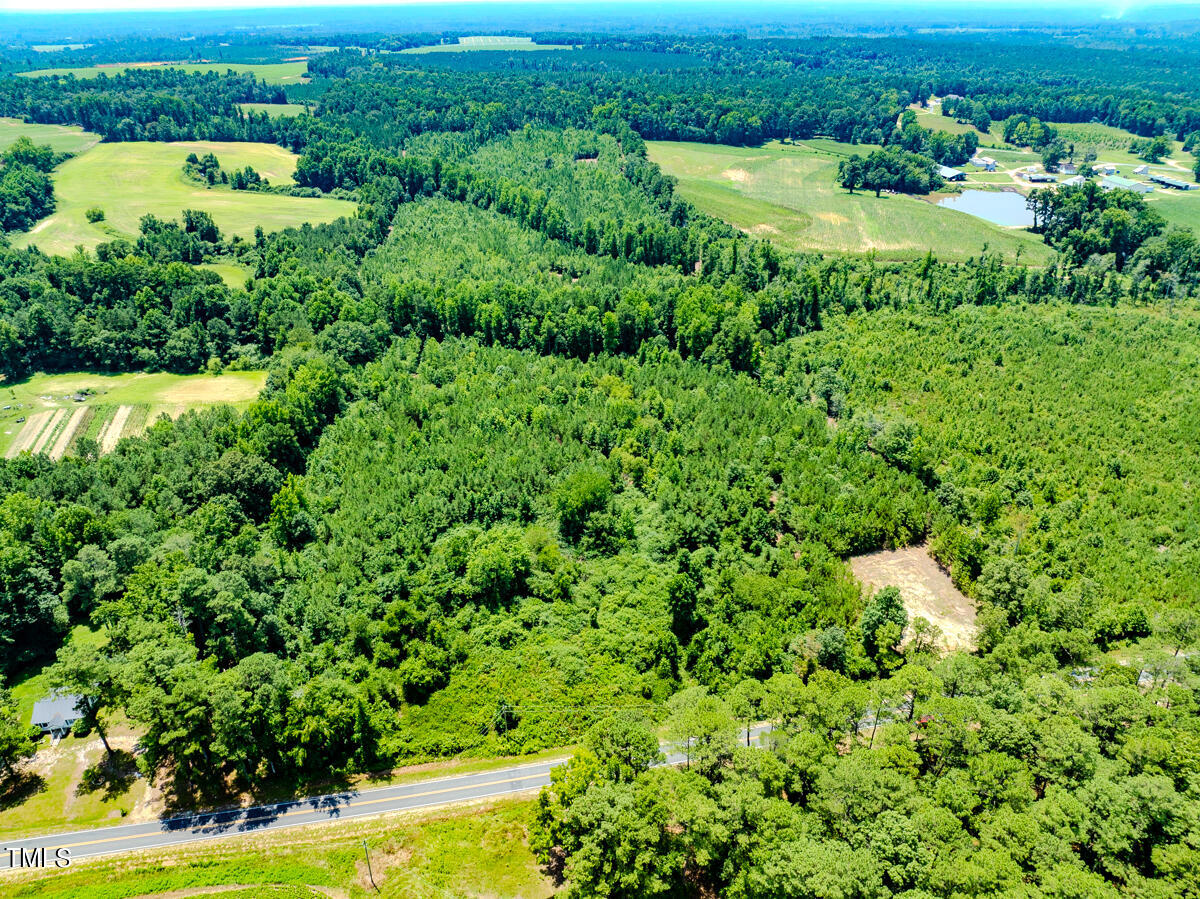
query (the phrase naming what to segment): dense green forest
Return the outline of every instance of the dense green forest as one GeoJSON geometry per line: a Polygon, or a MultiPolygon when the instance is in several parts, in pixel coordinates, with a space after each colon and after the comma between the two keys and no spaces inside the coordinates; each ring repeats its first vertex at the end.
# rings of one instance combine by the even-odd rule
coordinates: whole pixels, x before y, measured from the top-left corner
{"type": "MultiPolygon", "coordinates": [[[[87,439],[62,459],[24,453],[0,461],[0,679],[6,689],[35,673],[87,699],[81,731],[129,722],[140,736],[139,763],[179,807],[207,806],[415,761],[582,746],[536,804],[532,850],[573,895],[651,897],[1195,896],[1200,868],[1200,525],[1195,498],[1200,362],[1200,243],[1131,192],[1084,186],[1034,194],[1035,228],[1056,252],[1050,265],[1007,264],[986,251],[963,263],[790,254],[696,210],[646,156],[644,139],[746,143],[820,136],[873,145],[841,165],[845,187],[925,193],[940,186],[936,166],[970,157],[976,138],[920,127],[908,105],[957,92],[975,124],[1039,145],[1056,139],[1043,122],[1104,122],[1146,137],[1200,130],[1196,48],[1062,46],[1047,54],[1048,35],[978,45],[960,37],[763,39],[570,35],[571,52],[400,54],[431,35],[341,35],[309,60],[310,82],[278,88],[248,75],[145,69],[92,78],[0,76],[0,115],[89,128],[108,140],[270,140],[299,153],[293,191],[355,199],[357,213],[328,224],[229,238],[200,210],[142,220],[139,235],[59,258],[0,242],[0,372],[12,383],[39,372],[266,369],[266,389],[243,413],[224,406],[161,420],[107,453],[87,439]],[[848,561],[871,550],[924,545],[978,610],[973,644],[951,654],[895,588],[867,591],[848,561]],[[271,117],[240,105],[313,100],[313,114],[271,117]],[[660,735],[687,751],[684,767],[655,767],[660,735]],[[199,262],[236,264],[246,283],[233,288],[199,262]],[[749,748],[746,726],[773,722],[763,747],[749,748]]],[[[0,156],[0,230],[26,230],[53,208],[52,174],[61,157],[24,140],[0,156]]],[[[172,46],[150,38],[37,55],[44,66],[161,59],[172,46]]],[[[241,37],[176,55],[257,64],[289,57],[241,37]]],[[[1,773],[33,751],[7,694],[0,692],[1,773]]],[[[259,177],[195,153],[179,174],[204,186],[259,177]]],[[[6,50],[3,72],[22,71],[29,53],[6,50]]]]}

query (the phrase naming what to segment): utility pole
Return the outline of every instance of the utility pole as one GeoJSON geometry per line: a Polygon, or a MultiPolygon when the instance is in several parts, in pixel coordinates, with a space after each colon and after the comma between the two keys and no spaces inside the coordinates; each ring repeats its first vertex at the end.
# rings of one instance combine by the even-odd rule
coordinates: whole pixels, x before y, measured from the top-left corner
{"type": "Polygon", "coordinates": [[[372,886],[377,893],[380,890],[374,880],[369,855],[367,842],[364,838],[363,843],[364,853],[368,870],[369,878],[372,886]]]}

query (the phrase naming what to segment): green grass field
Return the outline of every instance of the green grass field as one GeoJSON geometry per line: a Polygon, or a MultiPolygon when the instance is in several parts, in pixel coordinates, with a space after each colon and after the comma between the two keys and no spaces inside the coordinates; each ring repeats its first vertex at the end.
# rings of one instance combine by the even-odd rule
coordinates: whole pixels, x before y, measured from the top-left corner
{"type": "Polygon", "coordinates": [[[936,131],[944,131],[955,135],[959,134],[972,133],[976,135],[982,148],[1002,145],[1002,137],[991,131],[987,132],[981,132],[971,124],[958,122],[952,117],[942,115],[940,103],[923,108],[918,105],[913,105],[908,108],[917,114],[917,122],[921,127],[936,131]]]}
{"type": "Polygon", "coordinates": [[[16,383],[0,382],[0,406],[12,407],[0,410],[0,456],[7,452],[26,427],[37,427],[33,416],[61,413],[43,445],[43,451],[50,452],[58,437],[68,429],[73,415],[82,409],[84,413],[75,425],[75,435],[98,439],[120,408],[127,408],[124,427],[118,436],[130,436],[152,423],[163,413],[174,417],[191,408],[224,403],[244,409],[257,396],[265,382],[265,372],[226,372],[218,376],[208,374],[186,375],[163,373],[94,374],[86,373],[38,375],[16,383]],[[69,398],[78,391],[93,391],[82,404],[69,398]]]}
{"type": "Polygon", "coordinates": [[[251,165],[273,184],[290,184],[297,157],[281,146],[256,143],[182,142],[172,143],[134,142],[101,144],[64,164],[55,171],[56,211],[30,231],[13,237],[14,246],[36,245],[47,253],[69,254],[78,246],[89,248],[117,237],[137,237],[140,218],[148,212],[165,219],[178,219],[183,208],[207,210],[224,233],[251,237],[257,224],[270,231],[306,223],[322,223],[354,212],[355,205],[347,201],[323,198],[302,198],[219,188],[209,188],[185,178],[181,169],[188,154],[214,152],[226,170],[251,165]],[[101,223],[88,223],[84,212],[95,205],[103,209],[107,218],[101,223]]]}
{"type": "Polygon", "coordinates": [[[554,44],[537,44],[527,37],[497,36],[467,36],[459,38],[458,43],[408,48],[399,52],[406,54],[414,54],[479,51],[526,51],[569,50],[574,48],[570,45],[554,44]]]}
{"type": "Polygon", "coordinates": [[[248,269],[235,263],[223,262],[201,263],[197,268],[213,271],[220,275],[226,285],[232,288],[239,289],[244,288],[246,279],[253,273],[248,269]]]}
{"type": "Polygon", "coordinates": [[[162,62],[118,64],[72,68],[48,68],[19,73],[23,77],[65,76],[73,74],[78,79],[94,78],[101,74],[115,75],[131,69],[144,68],[177,68],[191,73],[232,71],[239,74],[250,73],[269,84],[283,85],[301,83],[307,78],[307,61],[260,64],[228,63],[218,61],[197,63],[167,61],[162,62]]]}
{"type": "Polygon", "coordinates": [[[533,803],[527,800],[504,800],[477,807],[434,810],[380,819],[281,830],[267,835],[207,841],[174,849],[81,861],[68,869],[21,872],[0,880],[0,897],[40,897],[44,899],[111,899],[168,894],[177,899],[210,894],[247,899],[346,897],[380,896],[386,899],[422,899],[426,897],[516,897],[542,899],[555,895],[554,886],[538,869],[528,846],[528,825],[533,803]],[[364,840],[370,853],[374,889],[364,861],[364,840]]]}
{"type": "Polygon", "coordinates": [[[19,119],[0,117],[0,150],[6,149],[21,136],[28,136],[36,145],[49,145],[55,152],[80,154],[99,143],[101,136],[73,126],[49,125],[26,123],[19,119]]]}
{"type": "Polygon", "coordinates": [[[264,112],[271,118],[276,118],[306,114],[306,107],[302,104],[284,103],[280,104],[258,103],[243,103],[238,106],[245,113],[253,112],[260,113],[264,112]]]}
{"type": "Polygon", "coordinates": [[[910,258],[932,250],[941,259],[961,259],[978,254],[984,245],[1011,258],[1020,248],[1023,259],[1035,264],[1048,260],[1052,254],[1035,236],[1022,231],[1000,228],[977,218],[912,197],[896,195],[850,194],[835,184],[838,159],[852,153],[867,153],[873,147],[820,140],[788,145],[773,143],[759,149],[677,142],[647,142],[650,158],[679,180],[679,193],[699,208],[751,233],[793,250],[863,253],[873,250],[884,258],[910,258]]]}

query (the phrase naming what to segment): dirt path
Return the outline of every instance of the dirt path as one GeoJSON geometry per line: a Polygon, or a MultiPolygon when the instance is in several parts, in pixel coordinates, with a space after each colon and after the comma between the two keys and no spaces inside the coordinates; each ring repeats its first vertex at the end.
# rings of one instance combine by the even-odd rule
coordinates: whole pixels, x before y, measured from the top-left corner
{"type": "Polygon", "coordinates": [[[944,644],[950,649],[966,649],[974,646],[976,611],[971,601],[955,587],[949,576],[938,565],[922,545],[897,550],[881,551],[851,558],[850,565],[855,577],[873,592],[888,586],[898,587],[910,619],[920,615],[942,630],[944,644]]]}
{"type": "Polygon", "coordinates": [[[72,414],[70,419],[56,440],[49,454],[51,459],[60,459],[65,453],[75,435],[86,416],[88,411],[85,406],[79,406],[72,414]]]}
{"type": "Polygon", "coordinates": [[[123,430],[133,408],[131,405],[121,405],[106,426],[102,429],[99,440],[101,453],[112,452],[121,436],[123,430]]]}
{"type": "Polygon", "coordinates": [[[41,432],[51,415],[51,411],[47,410],[42,412],[35,413],[29,416],[22,429],[15,439],[10,445],[6,453],[6,458],[14,458],[21,452],[30,448],[41,432]]]}
{"type": "Polygon", "coordinates": [[[35,454],[43,452],[61,421],[66,417],[67,411],[65,408],[57,408],[53,413],[49,422],[39,436],[32,449],[35,454]]]}

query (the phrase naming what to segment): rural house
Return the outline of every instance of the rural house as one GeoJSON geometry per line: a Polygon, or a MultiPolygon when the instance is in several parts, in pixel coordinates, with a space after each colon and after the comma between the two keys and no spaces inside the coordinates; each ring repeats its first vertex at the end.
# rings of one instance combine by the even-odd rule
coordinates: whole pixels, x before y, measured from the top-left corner
{"type": "Polygon", "coordinates": [[[51,695],[35,703],[32,714],[31,723],[44,734],[49,734],[56,739],[66,736],[74,724],[82,715],[83,698],[77,695],[52,693],[51,695]]]}

